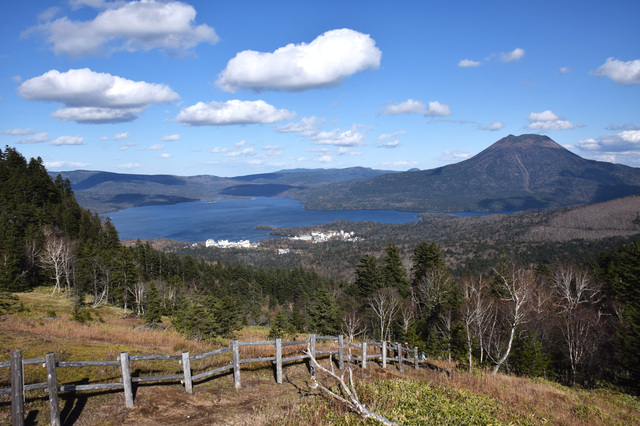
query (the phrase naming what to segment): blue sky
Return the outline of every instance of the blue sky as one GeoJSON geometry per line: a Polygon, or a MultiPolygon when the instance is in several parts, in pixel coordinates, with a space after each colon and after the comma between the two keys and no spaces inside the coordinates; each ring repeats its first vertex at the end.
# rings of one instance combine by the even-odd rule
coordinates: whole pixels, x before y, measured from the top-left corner
{"type": "Polygon", "coordinates": [[[294,168],[340,168],[358,166],[395,170],[428,169],[467,159],[508,134],[541,133],[583,157],[640,167],[640,3],[636,0],[586,1],[353,1],[178,1],[30,0],[2,2],[0,36],[0,144],[17,148],[26,157],[40,156],[50,171],[85,169],[126,173],[235,176],[294,168]]]}

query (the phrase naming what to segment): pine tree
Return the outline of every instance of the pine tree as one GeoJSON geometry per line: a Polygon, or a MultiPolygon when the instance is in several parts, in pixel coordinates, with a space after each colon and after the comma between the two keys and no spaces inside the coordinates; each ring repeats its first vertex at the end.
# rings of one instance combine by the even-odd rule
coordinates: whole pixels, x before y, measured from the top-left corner
{"type": "Polygon", "coordinates": [[[143,316],[145,320],[146,325],[152,327],[156,326],[162,322],[162,307],[161,303],[155,283],[152,281],[147,292],[145,311],[143,316]]]}
{"type": "Polygon", "coordinates": [[[398,247],[395,244],[391,243],[385,248],[385,254],[382,259],[382,280],[383,284],[382,287],[391,287],[396,288],[402,297],[407,297],[409,294],[407,275],[400,256],[398,247]]]}
{"type": "Polygon", "coordinates": [[[273,321],[268,335],[268,339],[271,340],[278,338],[282,338],[285,334],[285,333],[288,328],[288,323],[286,317],[284,313],[280,308],[276,313],[273,321]]]}
{"type": "Polygon", "coordinates": [[[377,259],[371,255],[364,255],[361,259],[355,270],[355,283],[358,295],[362,297],[367,297],[382,286],[381,277],[377,259]]]}
{"type": "Polygon", "coordinates": [[[429,243],[427,242],[418,243],[414,249],[412,257],[413,266],[411,270],[412,274],[412,284],[415,285],[421,281],[426,275],[429,270],[437,268],[445,268],[445,263],[438,245],[434,242],[429,243]]]}

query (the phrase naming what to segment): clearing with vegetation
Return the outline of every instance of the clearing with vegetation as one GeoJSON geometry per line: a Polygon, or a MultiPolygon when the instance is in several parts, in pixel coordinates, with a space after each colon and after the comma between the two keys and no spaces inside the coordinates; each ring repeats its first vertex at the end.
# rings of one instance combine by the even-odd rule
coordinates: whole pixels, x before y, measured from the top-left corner
{"type": "MultiPolygon", "coordinates": [[[[547,380],[516,377],[476,370],[473,374],[449,362],[433,361],[441,368],[415,370],[407,367],[402,374],[394,366],[383,369],[372,361],[366,370],[354,368],[355,386],[361,400],[367,408],[399,424],[536,424],[545,423],[569,425],[600,424],[640,424],[640,400],[636,397],[605,389],[587,390],[566,387],[547,380]]],[[[313,384],[306,365],[299,363],[284,367],[284,384],[276,384],[270,365],[243,368],[242,388],[235,390],[231,373],[196,383],[193,395],[188,395],[180,384],[139,385],[135,391],[135,407],[126,409],[121,391],[66,393],[59,394],[62,424],[137,424],[247,424],[251,425],[274,424],[360,424],[366,422],[336,401],[327,399],[313,384]]],[[[16,298],[7,303],[6,314],[0,317],[0,361],[8,360],[13,350],[22,349],[24,358],[40,357],[51,351],[63,361],[115,359],[120,352],[127,351],[131,354],[178,354],[183,351],[202,353],[228,345],[228,341],[205,343],[184,339],[165,321],[162,328],[150,329],[144,327],[144,321],[119,308],[104,306],[89,310],[90,320],[82,324],[73,320],[73,302],[60,294],[51,295],[50,288],[41,287],[29,292],[16,294],[16,298]]],[[[105,368],[59,368],[59,383],[91,383],[113,379],[119,373],[105,368]]],[[[48,399],[44,390],[27,392],[25,414],[26,424],[47,424],[49,419],[48,399]]],[[[244,341],[267,339],[268,328],[245,327],[237,335],[244,341]]],[[[169,374],[174,371],[163,372],[164,366],[141,361],[135,367],[138,374],[169,374]]],[[[41,382],[44,372],[38,366],[26,366],[25,383],[41,382]]],[[[10,423],[10,398],[3,395],[0,400],[0,424],[10,423]]],[[[338,386],[319,370],[318,380],[338,393],[338,386]]],[[[10,387],[8,368],[0,370],[0,387],[10,387]]],[[[320,362],[330,369],[329,359],[320,362]]]]}

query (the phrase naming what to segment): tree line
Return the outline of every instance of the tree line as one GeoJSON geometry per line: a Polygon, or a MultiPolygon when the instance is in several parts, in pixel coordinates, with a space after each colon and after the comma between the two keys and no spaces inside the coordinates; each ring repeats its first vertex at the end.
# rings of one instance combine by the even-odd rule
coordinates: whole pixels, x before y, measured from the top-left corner
{"type": "MultiPolygon", "coordinates": [[[[562,261],[526,264],[503,255],[502,260],[475,272],[454,273],[436,242],[419,242],[411,248],[410,267],[405,269],[404,254],[392,241],[374,254],[361,255],[352,280],[330,279],[307,267],[258,267],[155,250],[149,244],[139,241],[130,247],[121,244],[113,224],[79,207],[68,180],[50,178],[40,158],[27,161],[16,151],[8,147],[0,153],[0,290],[6,292],[24,291],[44,283],[67,295],[74,304],[74,317],[80,321],[90,320],[92,309],[104,304],[115,305],[144,318],[151,327],[160,323],[164,315],[170,317],[172,326],[191,339],[206,340],[228,337],[245,325],[269,326],[271,338],[310,332],[406,342],[428,356],[454,360],[470,369],[481,366],[528,376],[542,376],[571,384],[593,386],[604,380],[637,391],[640,377],[638,353],[640,316],[640,243],[636,242],[603,252],[589,262],[562,261]]],[[[0,310],[4,310],[11,299],[3,296],[0,310]]]]}

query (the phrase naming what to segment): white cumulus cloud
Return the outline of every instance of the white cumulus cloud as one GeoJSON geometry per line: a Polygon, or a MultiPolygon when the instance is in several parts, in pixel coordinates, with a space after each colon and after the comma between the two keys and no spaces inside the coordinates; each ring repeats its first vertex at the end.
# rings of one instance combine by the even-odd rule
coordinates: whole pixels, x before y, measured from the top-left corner
{"type": "Polygon", "coordinates": [[[314,116],[311,117],[303,117],[300,121],[276,127],[276,131],[283,133],[297,133],[303,137],[308,137],[316,135],[318,132],[318,125],[323,121],[314,116]]]}
{"type": "Polygon", "coordinates": [[[481,65],[482,64],[478,61],[476,61],[468,59],[462,59],[464,60],[460,60],[458,64],[459,67],[476,67],[481,65]]]}
{"type": "Polygon", "coordinates": [[[67,121],[75,121],[79,123],[104,123],[123,122],[135,120],[149,105],[157,103],[167,103],[176,100],[180,97],[166,85],[149,83],[142,81],[133,81],[106,73],[99,73],[84,67],[84,69],[73,69],[62,73],[56,70],[51,70],[40,76],[27,80],[18,87],[18,93],[27,100],[50,101],[65,104],[51,115],[55,118],[67,121]]]}
{"type": "Polygon", "coordinates": [[[181,136],[178,134],[174,134],[172,135],[167,135],[162,137],[161,140],[164,141],[177,141],[181,139],[181,136]]]}
{"type": "Polygon", "coordinates": [[[278,109],[262,100],[252,101],[231,100],[226,102],[217,102],[213,101],[208,103],[200,102],[181,111],[176,118],[180,122],[185,125],[195,126],[212,125],[210,126],[244,124],[267,124],[292,119],[296,113],[283,109],[278,109]]]}
{"type": "Polygon", "coordinates": [[[57,138],[51,142],[51,145],[57,146],[70,145],[86,145],[86,142],[85,142],[83,137],[79,136],[62,136],[57,138]]]}
{"type": "Polygon", "coordinates": [[[520,60],[525,54],[525,50],[521,48],[517,48],[510,52],[505,52],[500,54],[500,59],[505,62],[512,62],[520,60]]]}
{"type": "Polygon", "coordinates": [[[225,156],[230,157],[244,157],[257,155],[254,148],[246,148],[241,150],[226,153],[225,156]]]}
{"type": "Polygon", "coordinates": [[[115,141],[126,139],[130,137],[130,135],[128,132],[124,132],[122,133],[116,134],[113,139],[115,141]]]}
{"type": "Polygon", "coordinates": [[[534,112],[530,113],[526,118],[531,122],[526,127],[533,130],[567,130],[575,128],[572,122],[562,119],[550,110],[546,110],[538,113],[534,112]]]}
{"type": "Polygon", "coordinates": [[[337,85],[345,78],[358,72],[379,67],[382,53],[375,45],[375,41],[368,35],[349,29],[339,29],[326,32],[309,43],[290,44],[272,52],[242,51],[229,61],[226,67],[218,76],[217,85],[225,91],[233,92],[239,89],[297,91],[337,85]]]}
{"type": "Polygon", "coordinates": [[[19,139],[14,142],[17,144],[30,144],[41,143],[45,142],[49,140],[49,134],[45,132],[41,133],[38,133],[23,139],[19,139]]]}
{"type": "Polygon", "coordinates": [[[392,115],[409,114],[413,113],[420,114],[424,114],[426,110],[426,106],[423,102],[417,101],[413,99],[409,99],[399,103],[393,103],[389,104],[381,111],[383,114],[392,115]]]}
{"type": "Polygon", "coordinates": [[[438,101],[428,102],[428,108],[424,115],[431,116],[446,116],[451,115],[451,113],[449,105],[441,104],[438,101]]]}
{"type": "Polygon", "coordinates": [[[177,1],[142,0],[126,2],[81,2],[82,4],[97,7],[111,6],[97,15],[93,20],[81,21],[73,21],[66,16],[53,20],[53,14],[49,20],[27,30],[24,34],[42,33],[52,46],[54,53],[75,57],[108,53],[116,51],[146,51],[158,48],[173,54],[183,54],[202,42],[215,44],[219,39],[214,29],[205,24],[195,25],[196,11],[191,5],[177,1]]]}
{"type": "Polygon", "coordinates": [[[576,144],[576,148],[585,151],[595,151],[606,154],[632,152],[640,153],[640,130],[629,130],[615,134],[602,136],[598,138],[591,138],[584,140],[582,140],[576,144]]]}
{"type": "Polygon", "coordinates": [[[499,130],[503,128],[504,128],[504,124],[502,122],[498,121],[493,121],[488,125],[481,128],[482,130],[495,131],[499,130]]]}
{"type": "Polygon", "coordinates": [[[392,103],[387,105],[380,113],[389,115],[412,114],[422,114],[426,116],[447,116],[451,114],[449,105],[441,104],[437,101],[428,102],[428,107],[422,102],[413,99],[409,99],[399,103],[392,103]]]}
{"type": "Polygon", "coordinates": [[[342,147],[352,147],[365,145],[364,138],[365,140],[365,135],[358,130],[360,126],[354,125],[351,129],[344,131],[340,129],[335,129],[331,131],[323,131],[311,138],[313,142],[318,145],[330,145],[342,147]]]}
{"type": "Polygon", "coordinates": [[[627,85],[636,84],[640,84],[640,59],[625,62],[612,58],[608,58],[605,63],[598,68],[592,75],[597,76],[605,76],[617,83],[627,85]]]}

